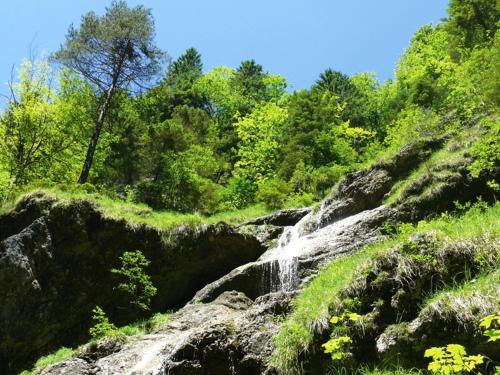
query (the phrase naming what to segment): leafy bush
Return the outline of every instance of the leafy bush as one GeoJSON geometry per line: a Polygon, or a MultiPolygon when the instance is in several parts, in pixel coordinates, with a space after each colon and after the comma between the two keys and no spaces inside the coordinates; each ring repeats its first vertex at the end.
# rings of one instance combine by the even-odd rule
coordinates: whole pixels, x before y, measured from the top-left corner
{"type": "Polygon", "coordinates": [[[277,178],[274,178],[269,180],[264,181],[259,184],[259,188],[257,194],[257,200],[264,203],[267,208],[272,209],[278,209],[282,207],[289,197],[291,193],[291,189],[289,185],[282,180],[277,178]]]}
{"type": "Polygon", "coordinates": [[[322,345],[324,348],[324,353],[331,354],[331,358],[336,361],[344,359],[348,354],[348,350],[347,352],[348,345],[352,343],[352,338],[345,336],[333,338],[327,342],[322,345]]]}
{"type": "Polygon", "coordinates": [[[124,281],[118,285],[117,289],[121,290],[129,295],[131,304],[143,310],[149,310],[149,307],[152,297],[156,296],[157,290],[152,284],[150,276],[146,274],[145,269],[150,263],[140,251],[136,251],[132,252],[126,252],[120,257],[121,263],[121,269],[112,269],[111,272],[120,275],[124,281]]]}
{"type": "MultiPolygon", "coordinates": [[[[483,172],[492,172],[500,163],[500,120],[492,120],[486,124],[488,130],[485,135],[478,140],[472,147],[472,154],[475,160],[470,166],[469,169],[474,177],[478,177],[483,172]]],[[[495,190],[500,190],[498,183],[494,181],[490,181],[490,186],[495,190]]]]}
{"type": "Polygon", "coordinates": [[[488,342],[495,342],[500,339],[500,311],[495,313],[487,316],[482,319],[480,325],[484,330],[484,335],[489,337],[488,342]]]}
{"type": "Polygon", "coordinates": [[[447,375],[469,373],[475,370],[477,366],[484,362],[484,356],[480,355],[467,355],[465,348],[463,346],[456,344],[450,344],[445,347],[434,347],[426,350],[424,356],[433,360],[428,366],[428,370],[435,374],[442,374],[447,375]]]}
{"type": "Polygon", "coordinates": [[[222,194],[222,209],[239,209],[247,207],[255,201],[255,196],[257,189],[257,185],[248,179],[238,176],[234,176],[230,178],[227,186],[224,190],[222,194]]]}
{"type": "Polygon", "coordinates": [[[110,322],[104,311],[99,306],[95,306],[93,310],[93,316],[92,318],[95,323],[89,330],[89,333],[92,338],[96,340],[103,337],[116,335],[119,333],[116,326],[110,322]]]}

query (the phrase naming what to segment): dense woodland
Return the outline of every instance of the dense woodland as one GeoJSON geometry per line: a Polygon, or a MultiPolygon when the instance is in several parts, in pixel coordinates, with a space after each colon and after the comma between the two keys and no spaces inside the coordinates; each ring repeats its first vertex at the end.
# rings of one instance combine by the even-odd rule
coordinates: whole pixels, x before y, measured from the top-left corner
{"type": "Polygon", "coordinates": [[[286,78],[268,71],[255,60],[243,61],[237,69],[222,65],[206,72],[203,68],[203,57],[192,47],[174,61],[156,47],[154,40],[154,23],[150,11],[142,6],[130,8],[123,1],[113,2],[103,17],[90,13],[84,16],[80,25],[70,27],[65,44],[52,55],[22,62],[17,78],[10,85],[11,92],[0,118],[0,200],[36,186],[57,186],[63,190],[81,189],[100,192],[118,199],[144,203],[155,209],[208,214],[245,207],[261,201],[270,208],[305,206],[324,197],[344,174],[399,149],[403,144],[420,137],[461,132],[478,113],[486,117],[484,124],[488,131],[473,149],[479,158],[473,171],[477,176],[483,168],[492,168],[499,158],[499,123],[496,118],[500,95],[500,36],[497,32],[500,12],[498,0],[450,0],[448,19],[437,25],[424,25],[414,36],[395,69],[395,79],[380,83],[371,72],[350,76],[330,68],[321,73],[310,89],[290,92],[286,78]],[[443,126],[442,115],[454,118],[443,126]]]}

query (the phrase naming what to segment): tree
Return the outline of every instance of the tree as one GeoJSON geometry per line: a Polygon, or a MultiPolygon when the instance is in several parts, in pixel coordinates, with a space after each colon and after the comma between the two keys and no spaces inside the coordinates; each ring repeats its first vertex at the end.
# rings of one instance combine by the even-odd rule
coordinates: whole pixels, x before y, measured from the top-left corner
{"type": "Polygon", "coordinates": [[[265,75],[263,71],[263,67],[255,62],[255,60],[247,60],[243,61],[237,70],[234,77],[234,81],[240,91],[242,95],[250,99],[257,101],[261,98],[264,92],[265,88],[265,84],[263,80],[265,75]]]}
{"type": "Polygon", "coordinates": [[[470,49],[476,46],[482,46],[494,37],[500,17],[500,0],[451,0],[449,4],[448,11],[450,18],[445,26],[449,36],[452,52],[459,55],[463,53],[462,49],[470,49]]]}
{"type": "Polygon", "coordinates": [[[70,139],[62,121],[58,117],[57,106],[52,103],[56,98],[55,92],[50,88],[51,72],[47,60],[43,60],[36,62],[25,60],[19,72],[19,82],[11,85],[12,96],[9,102],[9,107],[0,118],[0,132],[3,137],[0,147],[0,157],[7,166],[11,178],[14,184],[24,184],[35,178],[47,176],[48,170],[54,159],[58,155],[69,145],[70,139]]]}
{"type": "Polygon", "coordinates": [[[272,175],[275,170],[283,124],[287,116],[286,110],[279,107],[273,103],[266,103],[256,107],[249,115],[240,119],[235,125],[239,140],[238,154],[239,158],[235,165],[237,174],[255,182],[257,182],[272,175]]]}
{"type": "Polygon", "coordinates": [[[138,307],[142,310],[149,310],[152,297],[156,295],[157,291],[152,282],[150,276],[146,273],[145,269],[149,266],[150,262],[143,254],[141,251],[136,251],[132,252],[126,252],[120,257],[121,265],[120,269],[112,269],[111,272],[121,276],[122,282],[118,284],[118,289],[127,293],[130,298],[130,303],[138,307]]]}
{"type": "Polygon", "coordinates": [[[158,73],[163,52],[154,45],[154,23],[150,10],[140,6],[130,9],[125,1],[119,0],[111,3],[104,16],[97,16],[93,11],[83,16],[79,30],[71,24],[64,44],[54,56],[55,60],[67,67],[75,70],[87,79],[94,87],[101,98],[94,128],[78,183],[86,183],[89,174],[97,144],[113,97],[117,90],[135,85],[140,87],[158,73]]]}
{"type": "Polygon", "coordinates": [[[185,82],[189,83],[191,86],[202,74],[203,65],[202,63],[201,56],[195,48],[190,48],[170,65],[165,79],[168,85],[175,86],[180,83],[185,82]]]}
{"type": "Polygon", "coordinates": [[[349,77],[345,74],[341,72],[333,70],[329,68],[324,71],[316,82],[314,87],[320,90],[325,91],[329,91],[337,96],[343,100],[352,96],[356,94],[356,88],[349,77]]]}

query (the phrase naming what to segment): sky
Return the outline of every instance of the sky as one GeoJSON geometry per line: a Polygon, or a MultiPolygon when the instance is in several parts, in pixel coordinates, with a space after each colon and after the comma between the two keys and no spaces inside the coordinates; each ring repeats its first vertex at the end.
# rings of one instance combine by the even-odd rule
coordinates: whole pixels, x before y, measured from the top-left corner
{"type": "MultiPolygon", "coordinates": [[[[439,22],[446,14],[448,0],[193,0],[128,0],[129,7],[141,4],[152,9],[156,24],[156,43],[174,59],[192,46],[202,53],[205,71],[215,66],[222,65],[237,67],[242,60],[254,59],[263,66],[264,70],[287,77],[292,89],[309,88],[323,70],[330,68],[350,74],[361,72],[373,72],[381,82],[392,77],[395,65],[415,32],[421,25],[439,22]]],[[[6,82],[10,79],[12,66],[17,65],[32,51],[39,55],[56,51],[64,39],[68,26],[72,23],[78,25],[82,15],[92,10],[101,15],[110,2],[106,0],[0,0],[0,34],[2,38],[0,53],[0,94],[7,94],[6,82]]]]}

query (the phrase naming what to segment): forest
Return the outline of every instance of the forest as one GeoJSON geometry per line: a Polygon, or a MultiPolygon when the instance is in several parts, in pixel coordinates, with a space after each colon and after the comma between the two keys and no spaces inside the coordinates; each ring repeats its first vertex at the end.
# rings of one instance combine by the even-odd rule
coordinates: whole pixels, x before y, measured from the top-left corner
{"type": "MultiPolygon", "coordinates": [[[[155,46],[153,21],[150,11],[143,7],[130,8],[123,2],[114,2],[103,17],[90,13],[83,17],[80,27],[70,27],[65,44],[53,55],[23,61],[17,77],[10,84],[10,96],[0,118],[0,198],[5,200],[20,192],[40,186],[98,192],[119,199],[146,204],[154,209],[201,213],[207,215],[261,203],[270,209],[305,206],[322,199],[345,174],[395,151],[409,140],[449,132],[460,132],[477,113],[494,113],[499,104],[500,42],[497,32],[498,12],[495,1],[476,2],[450,1],[449,20],[437,25],[425,25],[416,34],[395,69],[395,79],[380,83],[372,73],[360,73],[352,76],[330,69],[320,73],[310,89],[289,92],[286,78],[269,72],[255,60],[243,61],[237,69],[220,65],[204,73],[202,56],[193,47],[169,63],[165,74],[160,69],[167,55],[155,46]],[[443,129],[439,120],[441,116],[453,114],[455,120],[443,129]],[[118,69],[118,58],[123,60],[124,69],[118,69]]],[[[492,119],[485,122],[489,132],[474,149],[480,157],[474,168],[476,173],[493,165],[498,155],[498,122],[492,119]]]]}
{"type": "Polygon", "coordinates": [[[319,72],[308,89],[294,90],[287,79],[250,58],[237,67],[219,66],[205,70],[202,56],[195,45],[174,59],[156,45],[153,12],[144,6],[129,6],[125,0],[112,0],[102,15],[90,11],[69,28],[59,50],[23,60],[18,70],[13,70],[4,106],[0,108],[0,301],[0,374],[43,375],[135,374],[220,375],[429,375],[500,374],[500,72],[500,0],[449,0],[447,18],[420,27],[394,67],[394,78],[381,83],[371,71],[350,75],[332,68],[319,72]]]}

